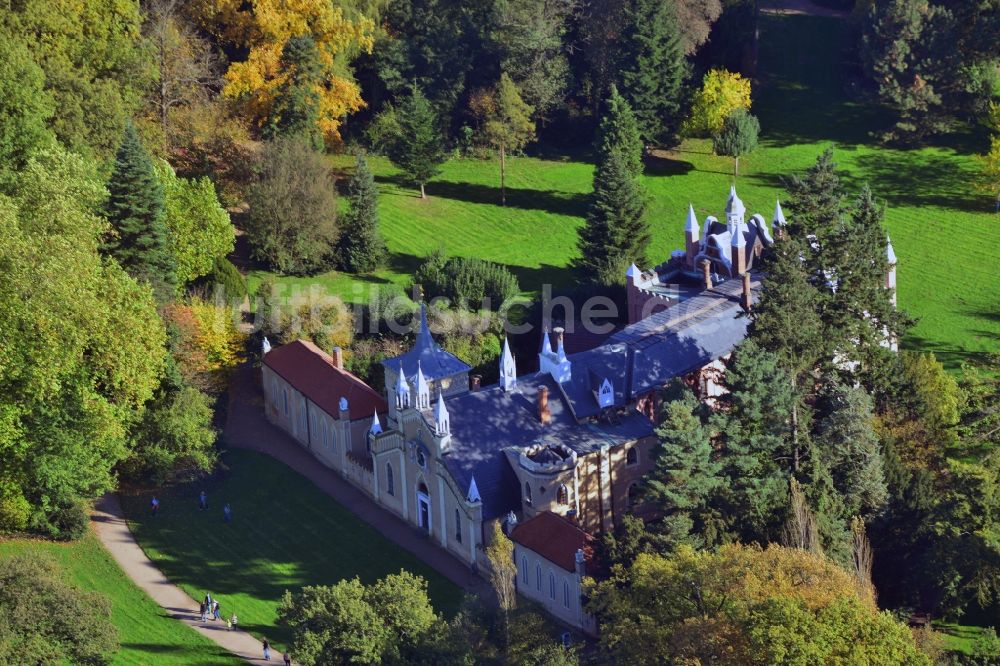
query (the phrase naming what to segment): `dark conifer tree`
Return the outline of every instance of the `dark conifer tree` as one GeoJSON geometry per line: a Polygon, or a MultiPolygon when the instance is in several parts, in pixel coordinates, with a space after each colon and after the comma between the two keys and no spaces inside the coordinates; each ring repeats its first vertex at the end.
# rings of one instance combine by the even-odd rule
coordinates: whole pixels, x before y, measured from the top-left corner
{"type": "Polygon", "coordinates": [[[836,231],[845,209],[844,201],[845,197],[844,189],[836,172],[832,149],[828,148],[806,172],[805,177],[793,176],[788,179],[786,186],[789,196],[786,207],[790,214],[790,232],[802,240],[809,234],[814,235],[821,247],[828,235],[836,231]]]}
{"type": "Polygon", "coordinates": [[[320,151],[324,146],[324,139],[318,124],[320,101],[320,86],[323,80],[323,70],[319,51],[312,37],[305,35],[290,38],[283,48],[280,62],[282,70],[288,72],[288,77],[277,92],[270,116],[264,129],[265,136],[271,139],[281,136],[299,136],[315,149],[320,151]]]}
{"type": "Polygon", "coordinates": [[[674,3],[660,0],[632,0],[627,17],[627,28],[622,39],[622,91],[631,104],[637,118],[641,135],[646,144],[669,144],[674,141],[683,118],[683,90],[687,67],[674,3]]]}
{"type": "Polygon", "coordinates": [[[113,233],[105,240],[104,251],[116,259],[131,276],[151,284],[158,298],[165,300],[172,296],[176,287],[175,262],[168,243],[169,232],[164,219],[164,193],[155,173],[149,155],[143,146],[134,125],[130,121],[126,126],[122,142],[117,152],[112,173],[107,185],[109,196],[103,211],[112,225],[113,233]]]}
{"type": "Polygon", "coordinates": [[[578,244],[582,256],[573,265],[587,281],[606,286],[623,284],[629,263],[646,264],[645,256],[650,237],[648,224],[645,219],[646,205],[645,197],[640,185],[629,171],[620,151],[612,151],[606,160],[598,165],[594,178],[594,191],[584,227],[580,229],[578,244]]]}
{"type": "Polygon", "coordinates": [[[373,271],[384,262],[386,251],[385,241],[379,229],[378,190],[372,174],[363,155],[358,155],[355,170],[349,184],[349,198],[350,206],[343,223],[340,240],[340,260],[345,270],[357,273],[365,273],[373,271]]]}
{"type": "Polygon", "coordinates": [[[446,159],[442,137],[438,127],[438,119],[433,109],[419,88],[414,87],[410,95],[401,106],[397,113],[398,123],[398,134],[389,142],[388,151],[390,159],[404,174],[409,181],[419,186],[421,198],[426,198],[425,187],[426,183],[440,172],[440,166],[446,159]]]}
{"type": "Polygon", "coordinates": [[[612,84],[605,111],[598,128],[595,146],[599,162],[605,161],[611,152],[617,150],[621,153],[627,167],[634,177],[639,177],[643,171],[643,145],[635,115],[630,105],[618,91],[616,86],[612,84]]]}

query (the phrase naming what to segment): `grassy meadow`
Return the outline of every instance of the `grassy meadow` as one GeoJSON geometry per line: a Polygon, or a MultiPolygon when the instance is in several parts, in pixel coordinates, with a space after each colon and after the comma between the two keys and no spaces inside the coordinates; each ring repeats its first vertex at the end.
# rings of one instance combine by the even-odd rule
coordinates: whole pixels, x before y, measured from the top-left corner
{"type": "Polygon", "coordinates": [[[144,552],[168,578],[197,600],[209,592],[218,600],[225,617],[236,611],[242,628],[279,645],[287,645],[291,634],[276,625],[276,610],[285,590],[296,591],[306,585],[328,585],[357,575],[365,584],[404,569],[428,579],[430,597],[437,610],[451,616],[458,610],[463,590],[388,540],[297,473],[267,455],[237,450],[223,455],[225,470],[206,482],[179,486],[157,492],[162,503],[159,517],[153,518],[148,513],[149,494],[121,496],[128,523],[144,552]],[[209,511],[199,511],[197,497],[202,488],[208,493],[209,511]],[[224,524],[222,509],[226,502],[232,505],[234,521],[224,524]]]}
{"type": "Polygon", "coordinates": [[[111,663],[116,666],[225,666],[243,663],[183,624],[171,618],[154,602],[127,578],[94,534],[90,533],[79,541],[71,543],[57,543],[39,540],[19,539],[0,540],[0,558],[22,555],[33,558],[48,556],[57,561],[71,583],[83,589],[100,592],[108,597],[112,605],[112,622],[118,629],[121,648],[111,663]]]}
{"type": "MultiPolygon", "coordinates": [[[[887,207],[886,221],[898,258],[899,304],[920,320],[904,343],[908,347],[933,351],[951,368],[974,356],[1000,349],[1000,274],[990,269],[996,264],[1000,216],[993,214],[992,198],[973,189],[976,165],[973,155],[984,150],[985,138],[973,135],[951,136],[940,145],[905,151],[878,146],[867,133],[886,124],[886,115],[847,96],[849,47],[844,20],[820,17],[761,15],[760,59],[752,109],[762,122],[762,147],[741,161],[737,188],[750,213],[761,212],[769,221],[777,198],[783,195],[782,177],[805,170],[829,145],[852,192],[868,182],[887,207]]],[[[366,299],[373,285],[404,288],[422,257],[439,246],[450,254],[480,257],[506,265],[518,276],[523,290],[537,294],[544,282],[565,285],[575,278],[565,267],[576,254],[576,233],[583,220],[594,167],[586,154],[569,156],[521,157],[508,161],[508,206],[499,206],[499,167],[496,160],[454,159],[445,164],[441,175],[428,185],[429,199],[421,200],[384,158],[370,159],[381,189],[381,222],[391,255],[387,267],[371,276],[355,276],[334,272],[311,278],[278,277],[280,282],[302,286],[317,284],[353,303],[366,299]]],[[[687,140],[675,150],[649,159],[644,180],[650,196],[649,218],[654,235],[648,258],[657,263],[682,244],[682,226],[689,201],[700,216],[722,213],[732,176],[732,160],[712,155],[709,140],[687,140]]],[[[335,168],[349,172],[354,158],[344,155],[332,157],[335,168]]],[[[270,273],[252,270],[248,279],[253,290],[270,273]]],[[[591,137],[580,137],[580,145],[587,145],[591,137]]]]}

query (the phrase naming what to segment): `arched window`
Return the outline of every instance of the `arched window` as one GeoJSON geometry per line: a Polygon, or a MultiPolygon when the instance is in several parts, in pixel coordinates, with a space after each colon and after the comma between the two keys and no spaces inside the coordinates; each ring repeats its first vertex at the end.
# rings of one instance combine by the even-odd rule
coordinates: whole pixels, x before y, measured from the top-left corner
{"type": "Polygon", "coordinates": [[[532,497],[531,488],[528,482],[526,482],[524,488],[525,492],[524,493],[524,500],[526,505],[531,506],[532,504],[532,497]]]}
{"type": "Polygon", "coordinates": [[[386,463],[386,488],[387,492],[390,496],[394,496],[394,484],[393,469],[391,463],[386,463]]]}
{"type": "Polygon", "coordinates": [[[550,571],[549,576],[549,588],[550,598],[555,601],[556,595],[556,582],[555,578],[554,573],[550,571]]]}
{"type": "Polygon", "coordinates": [[[634,508],[638,501],[638,484],[634,483],[628,487],[626,501],[627,499],[627,508],[634,508]]]}
{"type": "Polygon", "coordinates": [[[536,564],[536,589],[540,592],[542,588],[542,572],[540,564],[536,564]]]}
{"type": "Polygon", "coordinates": [[[638,452],[637,448],[633,446],[627,449],[626,456],[626,465],[634,465],[638,463],[638,452]]]}
{"type": "Polygon", "coordinates": [[[563,599],[564,605],[567,609],[570,608],[570,587],[568,582],[564,580],[563,591],[563,599]]]}
{"type": "Polygon", "coordinates": [[[568,503],[568,488],[564,485],[560,485],[557,491],[557,502],[564,505],[568,503]]]}
{"type": "Polygon", "coordinates": [[[525,586],[529,585],[529,580],[528,561],[526,557],[522,557],[522,581],[525,586]]]}
{"type": "Polygon", "coordinates": [[[461,519],[460,514],[458,509],[455,509],[455,537],[457,542],[460,543],[462,542],[462,534],[461,519]]]}

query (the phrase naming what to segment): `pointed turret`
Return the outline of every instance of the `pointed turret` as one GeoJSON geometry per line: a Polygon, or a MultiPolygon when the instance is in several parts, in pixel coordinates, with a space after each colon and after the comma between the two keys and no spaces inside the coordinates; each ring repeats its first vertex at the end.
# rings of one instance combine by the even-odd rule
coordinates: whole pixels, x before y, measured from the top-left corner
{"type": "Polygon", "coordinates": [[[471,479],[469,487],[466,498],[470,503],[481,502],[481,498],[474,476],[471,479]]]}
{"type": "Polygon", "coordinates": [[[639,270],[635,263],[631,263],[629,267],[626,272],[626,278],[633,281],[637,281],[641,275],[641,271],[639,270]]]}
{"type": "Polygon", "coordinates": [[[400,363],[395,387],[396,401],[396,405],[397,409],[407,409],[410,405],[410,388],[405,378],[402,362],[400,363]]]}
{"type": "Polygon", "coordinates": [[[450,435],[450,418],[443,397],[443,392],[439,392],[439,398],[434,409],[434,415],[436,434],[440,436],[450,435]]]}
{"type": "Polygon", "coordinates": [[[749,230],[742,218],[735,222],[732,232],[731,247],[731,272],[734,277],[741,275],[746,271],[748,260],[746,242],[746,236],[749,230]]]}
{"type": "Polygon", "coordinates": [[[897,258],[892,245],[891,240],[887,235],[887,240],[886,257],[889,265],[892,266],[896,265],[897,261],[897,258]]]}
{"type": "Polygon", "coordinates": [[[376,435],[384,431],[383,430],[378,417],[377,410],[374,414],[372,423],[370,427],[369,434],[376,435]]]}
{"type": "Polygon", "coordinates": [[[430,406],[429,389],[429,385],[423,373],[419,360],[417,366],[416,391],[417,391],[416,406],[419,409],[428,409],[430,406]]]}
{"type": "Polygon", "coordinates": [[[694,269],[694,265],[695,259],[700,250],[700,231],[698,221],[692,204],[689,204],[689,209],[685,225],[685,258],[688,269],[694,269]]]}
{"type": "Polygon", "coordinates": [[[552,348],[548,330],[546,328],[543,332],[543,337],[541,354],[545,355],[549,355],[553,353],[553,349],[552,348]]]}
{"type": "Polygon", "coordinates": [[[731,188],[725,211],[727,216],[727,222],[731,229],[737,222],[744,220],[745,210],[745,206],[736,193],[735,183],[731,188]]]}
{"type": "Polygon", "coordinates": [[[541,372],[548,372],[557,382],[564,383],[571,379],[571,363],[568,359],[565,350],[563,338],[564,328],[557,327],[552,331],[556,336],[557,347],[553,352],[547,331],[544,335],[542,350],[539,354],[539,368],[541,372]]]}
{"type": "Polygon", "coordinates": [[[510,350],[508,339],[505,336],[503,349],[500,361],[500,384],[504,391],[511,391],[516,385],[516,367],[514,358],[510,350]]]}
{"type": "Polygon", "coordinates": [[[886,257],[888,266],[886,276],[886,281],[885,285],[887,289],[891,290],[891,301],[894,307],[897,305],[896,273],[897,261],[896,255],[891,243],[891,239],[887,236],[886,257]]]}

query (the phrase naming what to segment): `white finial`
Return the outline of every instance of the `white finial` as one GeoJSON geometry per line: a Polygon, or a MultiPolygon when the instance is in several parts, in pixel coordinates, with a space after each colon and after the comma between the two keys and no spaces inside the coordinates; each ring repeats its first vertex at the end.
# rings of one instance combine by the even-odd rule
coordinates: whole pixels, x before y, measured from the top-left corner
{"type": "Polygon", "coordinates": [[[503,349],[500,361],[500,384],[504,391],[511,391],[516,385],[516,367],[514,359],[510,349],[508,340],[505,336],[503,349]]]}
{"type": "Polygon", "coordinates": [[[693,204],[689,204],[689,209],[685,226],[685,232],[694,233],[696,234],[699,230],[698,221],[695,212],[693,208],[693,204]]]}
{"type": "Polygon", "coordinates": [[[641,273],[635,263],[631,263],[626,273],[626,277],[635,279],[639,277],[641,273]]]}
{"type": "Polygon", "coordinates": [[[891,266],[897,264],[897,259],[890,239],[887,235],[887,246],[886,255],[888,263],[891,266]]]}
{"type": "Polygon", "coordinates": [[[417,409],[426,409],[430,407],[429,396],[429,386],[422,371],[420,362],[418,359],[417,386],[417,409]]]}
{"type": "Polygon", "coordinates": [[[265,355],[271,351],[272,347],[269,341],[265,335],[262,342],[262,355],[265,355]]]}
{"type": "Polygon", "coordinates": [[[547,329],[543,330],[542,353],[543,355],[547,354],[551,355],[553,352],[550,339],[549,333],[547,329]]]}
{"type": "Polygon", "coordinates": [[[378,417],[377,411],[375,411],[372,423],[369,432],[374,435],[381,433],[383,430],[378,417]]]}
{"type": "Polygon", "coordinates": [[[346,397],[341,397],[339,400],[339,411],[345,412],[349,410],[349,405],[348,401],[346,397]]]}
{"type": "Polygon", "coordinates": [[[784,226],[786,222],[780,203],[780,200],[776,200],[776,205],[772,222],[775,228],[778,226],[784,226]]]}
{"type": "Polygon", "coordinates": [[[443,399],[443,392],[439,392],[439,398],[435,407],[434,413],[437,435],[450,435],[450,420],[448,412],[443,399]]]}
{"type": "Polygon", "coordinates": [[[402,365],[400,362],[400,365],[397,377],[396,390],[396,404],[398,409],[404,409],[409,407],[410,403],[410,389],[405,377],[402,365]]]}
{"type": "Polygon", "coordinates": [[[473,476],[470,483],[466,498],[470,503],[481,502],[481,498],[474,476],[473,476]]]}

